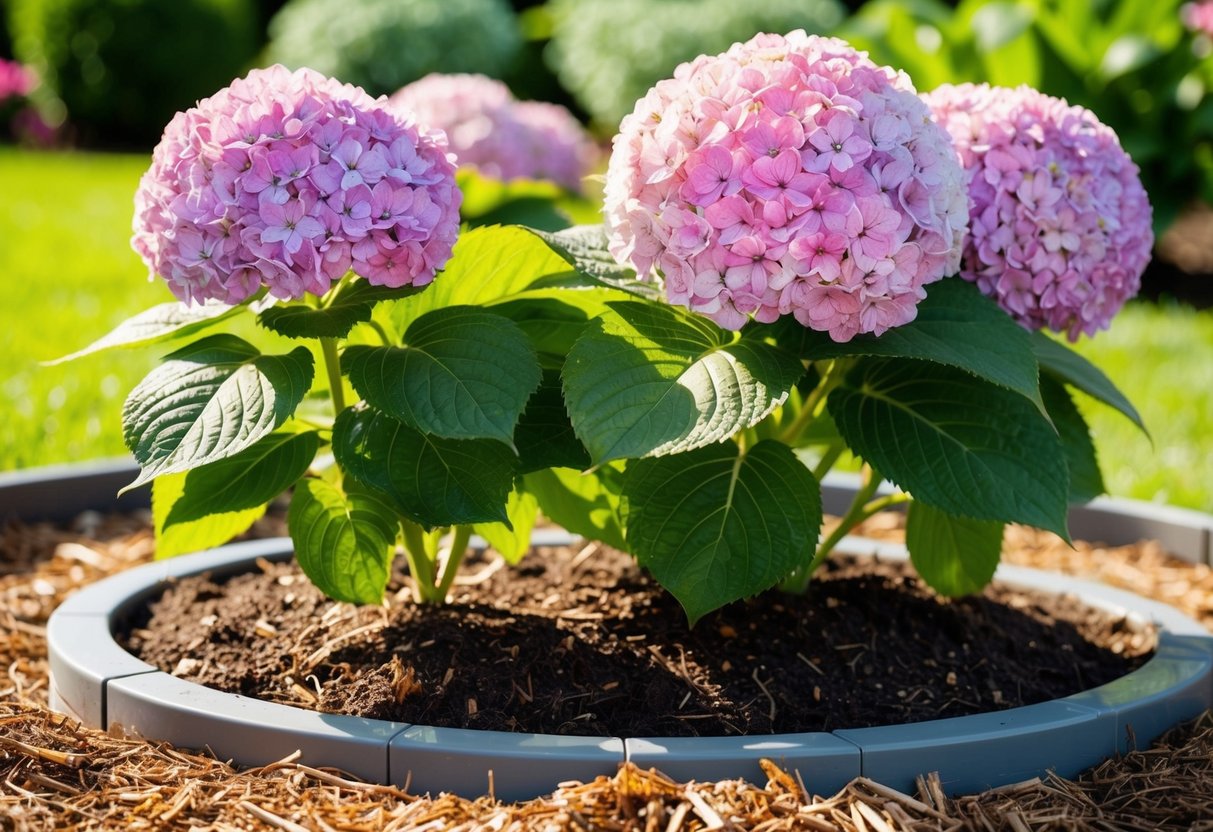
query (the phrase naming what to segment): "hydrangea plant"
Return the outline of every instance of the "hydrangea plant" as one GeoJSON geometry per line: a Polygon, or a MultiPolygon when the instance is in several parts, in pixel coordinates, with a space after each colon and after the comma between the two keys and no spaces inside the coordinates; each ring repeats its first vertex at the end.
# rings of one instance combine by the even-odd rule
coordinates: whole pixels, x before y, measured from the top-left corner
{"type": "MultiPolygon", "coordinates": [[[[476,227],[452,243],[458,198],[444,136],[419,125],[403,110],[307,72],[259,71],[174,121],[140,190],[135,246],[184,301],[141,314],[82,352],[131,343],[174,342],[175,351],[130,394],[123,414],[127,441],[152,489],[160,555],[206,547],[242,530],[283,490],[292,489],[288,523],[302,569],[332,598],[365,603],[381,601],[394,557],[404,553],[419,601],[443,601],[474,531],[512,562],[524,554],[539,511],[574,532],[626,550],[682,603],[689,620],[777,585],[799,592],[848,530],[883,507],[907,505],[907,544],[920,574],[944,594],[975,592],[994,574],[1005,523],[1028,523],[1066,536],[1067,504],[1102,491],[1093,443],[1070,391],[1082,390],[1140,422],[1135,410],[1098,370],[1017,311],[1024,295],[989,297],[956,271],[1008,267],[1037,250],[1067,288],[1045,287],[1034,310],[1084,284],[1093,298],[1133,282],[1121,260],[1149,247],[1149,213],[1121,150],[1089,113],[1033,105],[1021,123],[1035,143],[1014,151],[1014,170],[978,142],[960,154],[931,114],[906,78],[836,41],[795,33],[765,36],[682,66],[638,104],[617,137],[607,181],[606,224],[546,233],[518,226],[476,227]],[[846,515],[823,528],[820,480],[848,450],[864,464],[862,483],[846,515]],[[243,314],[297,345],[262,347],[229,333],[198,335],[243,314]],[[988,237],[965,243],[970,211],[988,237]],[[1110,235],[1098,249],[1085,211],[1110,235]],[[1091,233],[1076,246],[1069,237],[1071,220],[1091,233]]],[[[1062,319],[1066,334],[1084,330],[1088,317],[1062,319]]],[[[987,90],[990,99],[1022,100],[1024,92],[987,90]]]]}

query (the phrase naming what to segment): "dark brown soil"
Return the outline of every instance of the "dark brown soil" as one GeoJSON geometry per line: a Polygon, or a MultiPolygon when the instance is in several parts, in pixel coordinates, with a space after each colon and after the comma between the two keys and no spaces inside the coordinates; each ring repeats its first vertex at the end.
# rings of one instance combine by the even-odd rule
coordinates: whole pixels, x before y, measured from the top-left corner
{"type": "Polygon", "coordinates": [[[336,604],[322,597],[291,564],[271,565],[219,585],[205,578],[180,581],[135,622],[127,638],[130,649],[164,670],[222,690],[328,711],[431,725],[579,735],[640,736],[730,735],[824,730],[916,721],[996,710],[1064,696],[1110,681],[1143,663],[1154,637],[1073,601],[991,588],[983,596],[948,602],[935,597],[897,563],[846,562],[827,565],[804,598],[772,592],[709,615],[690,631],[680,607],[619,553],[594,546],[582,551],[546,550],[531,554],[519,568],[503,568],[471,585],[458,586],[446,608],[422,608],[410,602],[403,578],[395,583],[397,598],[385,609],[336,604]]]}

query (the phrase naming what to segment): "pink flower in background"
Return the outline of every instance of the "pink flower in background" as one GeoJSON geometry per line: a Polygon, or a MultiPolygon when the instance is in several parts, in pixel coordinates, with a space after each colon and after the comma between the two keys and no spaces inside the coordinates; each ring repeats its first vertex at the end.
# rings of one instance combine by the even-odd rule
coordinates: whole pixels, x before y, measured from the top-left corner
{"type": "Polygon", "coordinates": [[[406,86],[390,97],[391,103],[411,110],[421,121],[446,131],[459,164],[473,166],[488,176],[507,181],[522,178],[549,180],[571,191],[580,191],[582,178],[590,172],[596,160],[597,149],[580,123],[564,107],[544,102],[516,100],[504,84],[482,75],[434,73],[406,86]]]}
{"type": "Polygon", "coordinates": [[[968,217],[963,174],[947,134],[935,124],[905,75],[876,65],[841,41],[797,33],[759,36],[720,55],[681,65],[670,79],[658,83],[623,122],[609,164],[606,187],[606,216],[613,254],[646,277],[659,270],[668,300],[709,316],[725,328],[738,329],[751,319],[770,322],[785,314],[842,342],[860,333],[879,333],[912,320],[927,284],[957,270],[968,217]]]}
{"type": "Polygon", "coordinates": [[[1195,2],[1189,2],[1182,5],[1180,9],[1180,17],[1186,27],[1192,31],[1213,37],[1213,0],[1195,0],[1195,2]]]}
{"type": "Polygon", "coordinates": [[[256,70],[171,120],[137,191],[132,244],[154,275],[163,276],[176,296],[187,303],[214,299],[235,305],[265,287],[276,297],[293,300],[307,293],[322,295],[349,269],[381,286],[426,285],[449,258],[459,225],[460,196],[444,134],[421,125],[406,112],[310,70],[289,71],[279,66],[256,70]]]}
{"type": "Polygon", "coordinates": [[[965,248],[961,274],[1002,305],[1020,323],[1030,329],[1046,328],[1066,334],[1071,341],[1105,328],[1127,299],[1136,294],[1153,245],[1152,211],[1136,166],[1121,147],[1114,132],[1088,111],[1026,87],[1013,89],[968,85],[942,87],[923,97],[952,136],[969,179],[971,232],[965,248]]]}
{"type": "Polygon", "coordinates": [[[24,98],[33,89],[35,77],[33,72],[18,62],[6,60],[0,57],[0,104],[12,98],[24,98]]]}

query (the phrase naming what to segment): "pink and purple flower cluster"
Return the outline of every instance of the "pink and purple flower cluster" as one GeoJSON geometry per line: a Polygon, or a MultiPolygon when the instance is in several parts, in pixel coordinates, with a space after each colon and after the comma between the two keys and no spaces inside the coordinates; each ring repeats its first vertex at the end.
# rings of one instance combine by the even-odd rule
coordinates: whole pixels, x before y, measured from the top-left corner
{"type": "Polygon", "coordinates": [[[1137,290],[1153,244],[1152,211],[1136,166],[1120,146],[1115,134],[1089,111],[1025,87],[1010,89],[968,84],[942,87],[924,96],[940,123],[951,133],[969,180],[970,234],[965,247],[961,273],[1027,328],[1064,332],[1071,340],[1107,327],[1112,317],[1137,290]]]}
{"type": "Polygon", "coordinates": [[[752,317],[765,323],[790,314],[805,326],[845,342],[861,332],[878,334],[914,319],[925,285],[957,270],[967,218],[963,176],[947,134],[935,124],[906,76],[875,64],[842,41],[794,32],[786,36],[760,35],[716,57],[701,56],[655,86],[621,125],[607,174],[606,215],[614,256],[632,263],[643,278],[659,268],[668,300],[709,316],[725,328],[738,329],[752,317]]]}
{"type": "Polygon", "coordinates": [[[393,95],[389,101],[416,114],[421,121],[446,132],[459,164],[474,166],[486,175],[506,181],[522,178],[552,181],[571,191],[580,191],[582,178],[592,169],[598,150],[581,125],[566,108],[545,102],[517,101],[504,83],[479,74],[442,74],[434,73],[410,84],[393,95]]]}
{"type": "Polygon", "coordinates": [[[443,134],[424,128],[385,101],[306,69],[293,72],[279,66],[256,70],[186,112],[178,113],[167,127],[137,192],[133,245],[155,275],[164,277],[177,298],[190,303],[212,299],[235,305],[265,286],[275,298],[296,299],[307,293],[321,295],[351,269],[374,284],[395,287],[427,284],[448,259],[458,231],[460,196],[443,134]]]}
{"type": "Polygon", "coordinates": [[[22,98],[29,94],[34,85],[34,77],[31,71],[20,63],[0,58],[0,103],[17,98],[22,98]]]}

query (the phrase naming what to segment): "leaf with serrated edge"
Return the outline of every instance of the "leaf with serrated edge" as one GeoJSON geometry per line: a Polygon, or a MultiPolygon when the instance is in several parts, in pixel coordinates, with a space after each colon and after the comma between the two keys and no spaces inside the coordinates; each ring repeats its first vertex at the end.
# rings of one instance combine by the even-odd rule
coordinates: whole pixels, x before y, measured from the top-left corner
{"type": "Polygon", "coordinates": [[[619,264],[609,252],[607,232],[604,226],[600,225],[581,225],[555,232],[527,229],[544,241],[555,252],[565,259],[576,271],[598,283],[650,299],[660,298],[660,291],[655,284],[638,280],[633,268],[619,264]]]}
{"type": "Polygon", "coordinates": [[[880,473],[921,501],[960,516],[1033,525],[1066,536],[1068,474],[1059,437],[1043,415],[1025,397],[981,381],[961,371],[921,361],[864,358],[828,397],[828,408],[838,428],[852,450],[873,464],[880,473]]]}
{"type": "Polygon", "coordinates": [[[371,320],[374,305],[379,301],[402,299],[424,291],[425,286],[393,288],[373,285],[366,280],[360,279],[342,287],[329,305],[319,309],[304,303],[273,306],[258,314],[258,322],[267,329],[289,338],[343,338],[359,323],[371,320]]]}
{"type": "Polygon", "coordinates": [[[139,477],[122,491],[132,489],[159,475],[191,469],[235,455],[282,425],[293,413],[310,387],[314,371],[312,354],[302,346],[285,355],[263,355],[242,339],[226,334],[207,337],[173,353],[137,385],[123,405],[124,440],[142,467],[139,477]]]}
{"type": "Polygon", "coordinates": [[[758,442],[742,456],[734,443],[719,444],[678,455],[629,463],[623,488],[628,542],[633,555],[682,605],[692,625],[707,612],[770,588],[812,557],[822,518],[819,483],[789,448],[775,440],[758,442]]]}
{"type": "MultiPolygon", "coordinates": [[[[919,304],[915,321],[888,330],[880,336],[859,335],[845,343],[837,343],[824,334],[800,327],[797,355],[814,360],[851,356],[877,356],[926,360],[963,370],[975,376],[1023,395],[1043,410],[1038,387],[1038,366],[1027,331],[1014,322],[994,301],[984,296],[975,286],[962,279],[946,279],[927,287],[927,298],[919,304]]],[[[776,332],[786,335],[793,325],[789,320],[787,329],[777,328],[776,332]]]]}
{"type": "Polygon", "coordinates": [[[302,477],[314,459],[319,446],[319,437],[315,431],[273,433],[236,455],[186,472],[184,494],[174,505],[167,519],[169,524],[193,521],[215,513],[243,510],[266,504],[302,477]]]}
{"type": "Polygon", "coordinates": [[[390,507],[378,497],[354,486],[343,488],[318,478],[306,478],[295,488],[288,513],[288,525],[299,567],[321,591],[335,600],[358,604],[374,604],[382,601],[395,551],[398,520],[390,507]]]}
{"type": "Polygon", "coordinates": [[[44,363],[49,367],[110,349],[142,346],[195,334],[205,328],[220,322],[244,310],[245,306],[231,306],[213,301],[198,305],[187,305],[183,303],[171,303],[161,304],[146,310],[122,322],[110,332],[82,349],[67,355],[44,363]]]}
{"type": "Polygon", "coordinates": [[[248,530],[265,513],[267,506],[263,504],[232,511],[211,514],[184,522],[171,520],[171,516],[182,498],[188,473],[175,473],[157,477],[153,483],[152,492],[153,526],[155,538],[155,558],[162,559],[209,549],[222,545],[248,530]]]}
{"type": "Polygon", "coordinates": [[[605,465],[590,474],[567,468],[551,468],[528,473],[523,477],[526,490],[535,495],[545,516],[571,533],[626,551],[620,508],[621,474],[613,465],[605,465]]]}
{"type": "Polygon", "coordinates": [[[587,326],[570,353],[563,372],[565,395],[574,428],[596,464],[615,459],[677,453],[722,441],[742,429],[755,425],[780,404],[805,370],[799,360],[785,351],[757,340],[737,340],[707,320],[672,307],[627,301],[608,304],[612,309],[587,326]]]}
{"type": "Polygon", "coordinates": [[[520,473],[527,473],[550,467],[562,467],[584,469],[591,465],[590,455],[575,435],[566,410],[558,372],[549,370],[544,372],[542,384],[528,402],[515,431],[514,442],[520,461],[520,473]]]}
{"type": "Polygon", "coordinates": [[[1031,343],[1042,370],[1118,411],[1135,424],[1149,437],[1148,432],[1137,410],[1128,399],[1101,370],[1081,355],[1055,340],[1038,331],[1031,334],[1031,343]]]}
{"type": "Polygon", "coordinates": [[[343,357],[343,367],[356,391],[372,406],[423,432],[446,438],[491,438],[512,445],[514,429],[528,399],[541,382],[541,368],[523,330],[507,318],[470,307],[460,306],[431,312],[414,321],[405,334],[406,347],[348,347],[343,357]]]}
{"type": "Polygon", "coordinates": [[[1069,499],[1071,503],[1085,503],[1104,493],[1105,488],[1098,462],[1097,454],[1087,423],[1062,382],[1047,375],[1042,378],[1041,390],[1045,405],[1062,442],[1069,471],[1069,499]]]}
{"type": "Polygon", "coordinates": [[[399,512],[427,528],[484,522],[509,522],[505,504],[514,482],[517,459],[507,446],[492,439],[458,440],[426,435],[374,409],[348,408],[337,417],[333,430],[333,452],[338,462],[351,477],[385,495],[399,512]]]}
{"type": "Polygon", "coordinates": [[[502,523],[480,523],[473,525],[473,531],[485,538],[489,545],[501,555],[508,564],[515,565],[529,552],[531,533],[537,518],[538,504],[534,496],[516,488],[510,494],[507,502],[506,511],[513,529],[502,523]]]}
{"type": "Polygon", "coordinates": [[[906,544],[916,570],[929,586],[943,595],[954,597],[980,592],[992,579],[1000,559],[1004,525],[1000,522],[958,517],[918,501],[911,501],[906,522],[906,544]]]}

